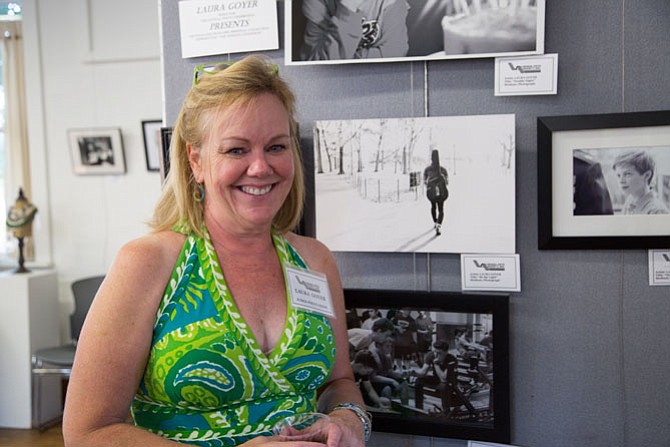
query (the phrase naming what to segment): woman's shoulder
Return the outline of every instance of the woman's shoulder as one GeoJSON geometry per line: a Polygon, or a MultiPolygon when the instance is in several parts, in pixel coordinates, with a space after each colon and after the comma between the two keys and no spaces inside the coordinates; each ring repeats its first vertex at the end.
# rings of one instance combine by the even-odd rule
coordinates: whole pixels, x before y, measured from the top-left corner
{"type": "Polygon", "coordinates": [[[118,252],[114,260],[101,289],[102,302],[115,303],[114,306],[124,307],[138,314],[148,316],[153,314],[172,272],[185,238],[183,234],[170,231],[160,231],[151,233],[125,243],[118,252]]]}
{"type": "Polygon", "coordinates": [[[184,243],[185,235],[171,230],[169,231],[163,231],[153,232],[125,243],[121,248],[117,256],[117,261],[137,269],[153,271],[162,271],[173,266],[184,243]]]}
{"type": "Polygon", "coordinates": [[[312,269],[317,270],[328,268],[332,268],[334,265],[334,258],[327,246],[315,238],[299,235],[292,232],[288,232],[284,236],[291,245],[300,255],[312,269]]]}
{"type": "Polygon", "coordinates": [[[186,236],[184,234],[170,230],[160,231],[152,232],[128,242],[122,247],[122,250],[127,250],[145,252],[148,254],[166,254],[171,251],[179,251],[183,245],[186,236]]]}

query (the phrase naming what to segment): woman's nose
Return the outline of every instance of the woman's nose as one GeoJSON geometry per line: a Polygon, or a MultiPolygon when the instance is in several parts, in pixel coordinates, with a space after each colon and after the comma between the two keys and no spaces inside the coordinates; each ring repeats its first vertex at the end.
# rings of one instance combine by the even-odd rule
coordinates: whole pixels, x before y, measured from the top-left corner
{"type": "Polygon", "coordinates": [[[267,159],[267,154],[263,151],[253,155],[248,170],[248,174],[252,176],[262,176],[272,174],[273,170],[267,159]]]}

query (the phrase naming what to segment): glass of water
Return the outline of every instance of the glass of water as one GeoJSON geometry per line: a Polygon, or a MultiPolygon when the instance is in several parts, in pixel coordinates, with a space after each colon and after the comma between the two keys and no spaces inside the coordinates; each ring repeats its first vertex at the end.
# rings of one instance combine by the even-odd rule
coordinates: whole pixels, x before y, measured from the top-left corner
{"type": "Polygon", "coordinates": [[[285,418],[276,423],[273,429],[273,434],[278,437],[280,441],[310,441],[326,443],[327,439],[327,429],[329,421],[328,415],[322,413],[312,412],[308,413],[296,414],[285,418]]]}

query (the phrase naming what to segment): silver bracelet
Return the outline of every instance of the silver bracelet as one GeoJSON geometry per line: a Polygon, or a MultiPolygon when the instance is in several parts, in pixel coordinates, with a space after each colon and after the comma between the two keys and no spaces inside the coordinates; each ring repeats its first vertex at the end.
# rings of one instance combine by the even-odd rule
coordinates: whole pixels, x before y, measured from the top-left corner
{"type": "Polygon", "coordinates": [[[372,426],[372,415],[359,405],[359,404],[347,402],[338,404],[334,407],[332,411],[335,411],[341,409],[346,409],[352,411],[360,420],[363,425],[364,433],[364,440],[366,444],[369,440],[371,432],[372,426]]]}

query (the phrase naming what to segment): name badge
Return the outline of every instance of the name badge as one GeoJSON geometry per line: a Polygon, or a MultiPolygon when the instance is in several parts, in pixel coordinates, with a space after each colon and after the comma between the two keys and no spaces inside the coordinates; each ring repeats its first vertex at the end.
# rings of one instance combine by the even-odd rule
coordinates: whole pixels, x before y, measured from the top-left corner
{"type": "Polygon", "coordinates": [[[328,285],[327,279],[324,275],[292,267],[284,266],[289,289],[290,299],[293,307],[332,318],[335,317],[330,292],[328,285]]]}

